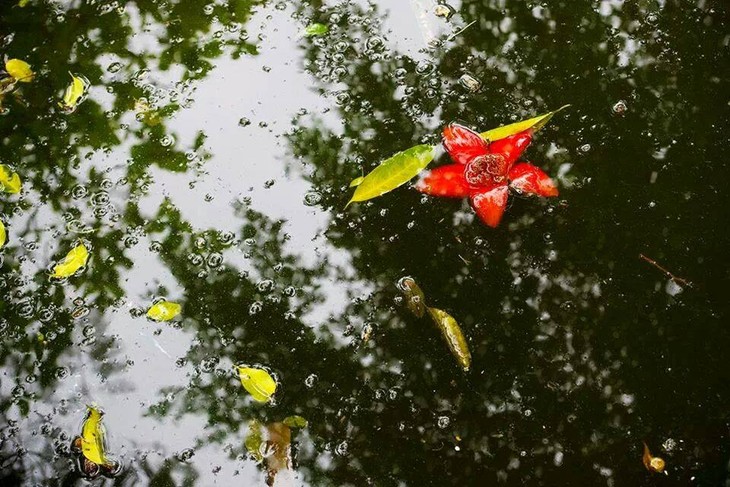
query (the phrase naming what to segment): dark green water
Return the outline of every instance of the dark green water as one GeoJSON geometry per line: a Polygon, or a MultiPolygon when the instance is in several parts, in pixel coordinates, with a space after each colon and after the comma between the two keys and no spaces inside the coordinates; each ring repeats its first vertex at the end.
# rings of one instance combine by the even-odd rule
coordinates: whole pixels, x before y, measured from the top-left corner
{"type": "Polygon", "coordinates": [[[0,53],[30,62],[37,76],[2,99],[0,162],[13,167],[24,181],[21,195],[0,194],[0,216],[10,242],[0,251],[0,485],[82,485],[68,444],[80,431],[87,403],[103,407],[111,453],[125,465],[120,476],[105,485],[265,485],[266,474],[244,447],[251,419],[266,425],[298,413],[310,424],[294,433],[292,472],[278,472],[275,485],[542,485],[547,486],[730,485],[729,163],[730,23],[726,1],[454,1],[457,13],[446,23],[427,0],[270,2],[189,0],[30,2],[24,8],[5,1],[0,9],[0,53]],[[497,230],[478,223],[466,202],[424,197],[407,186],[344,211],[350,181],[396,152],[423,142],[437,143],[442,126],[455,120],[483,131],[571,103],[538,135],[525,156],[557,179],[561,197],[548,200],[513,198],[497,230]],[[407,312],[395,283],[406,274],[414,277],[432,303],[460,321],[472,352],[472,369],[462,373],[433,324],[407,312]],[[259,405],[243,390],[232,366],[239,362],[268,366],[280,381],[275,404],[259,405]],[[82,274],[60,284],[49,279],[50,268],[82,238],[93,255],[82,274]],[[56,108],[72,72],[90,81],[88,98],[70,115],[56,108]],[[149,322],[143,313],[158,296],[184,305],[176,324],[149,322]],[[667,475],[649,473],[642,464],[642,441],[667,462],[667,475]],[[693,286],[679,286],[638,255],[644,254],[693,286]],[[300,31],[315,21],[330,26],[324,37],[302,37],[300,31]],[[473,94],[458,82],[465,72],[482,84],[473,94]],[[471,22],[476,22],[451,40],[448,35],[471,22]]]}

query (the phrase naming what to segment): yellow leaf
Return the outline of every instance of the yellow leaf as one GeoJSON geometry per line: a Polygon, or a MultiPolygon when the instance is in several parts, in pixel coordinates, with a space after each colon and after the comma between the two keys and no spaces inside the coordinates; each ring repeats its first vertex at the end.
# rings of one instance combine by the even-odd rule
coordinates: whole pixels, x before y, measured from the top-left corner
{"type": "Polygon", "coordinates": [[[0,164],[0,189],[5,192],[13,194],[16,194],[20,192],[22,184],[20,178],[18,174],[11,171],[7,166],[0,164]]]}
{"type": "Polygon", "coordinates": [[[83,244],[79,244],[68,253],[63,260],[54,267],[52,277],[62,279],[73,275],[81,268],[86,265],[89,255],[87,248],[83,244]]]}
{"type": "Polygon", "coordinates": [[[0,249],[5,245],[7,236],[6,235],[6,229],[2,221],[0,219],[0,249]]]}
{"type": "Polygon", "coordinates": [[[363,181],[365,179],[364,176],[360,176],[360,177],[353,179],[349,185],[349,187],[355,187],[360,185],[363,181]]]}
{"type": "Polygon", "coordinates": [[[454,318],[444,311],[439,309],[429,307],[427,310],[444,337],[452,353],[456,358],[460,365],[465,371],[469,371],[471,360],[471,355],[465,338],[460,327],[454,318]]]}
{"type": "Polygon", "coordinates": [[[273,377],[265,370],[259,368],[241,367],[237,367],[240,379],[243,386],[257,402],[268,402],[276,390],[277,384],[273,377]]]}
{"type": "Polygon", "coordinates": [[[480,134],[483,138],[493,142],[530,129],[535,132],[545,126],[552,117],[554,115],[560,111],[570,106],[571,105],[565,105],[556,110],[533,118],[489,130],[480,134]]]}
{"type": "Polygon", "coordinates": [[[105,451],[105,432],[104,427],[101,421],[103,414],[101,410],[93,406],[87,406],[88,410],[87,417],[82,427],[81,444],[82,452],[85,458],[94,463],[101,466],[107,463],[105,451]]]}
{"type": "Polygon", "coordinates": [[[29,64],[24,61],[17,59],[9,59],[5,64],[5,70],[11,77],[20,82],[30,82],[33,80],[34,74],[29,64]]]}
{"type": "Polygon", "coordinates": [[[147,317],[155,321],[161,322],[164,321],[169,321],[176,317],[181,311],[181,305],[173,302],[165,301],[160,301],[152,306],[147,312],[147,317]]]}
{"type": "Polygon", "coordinates": [[[60,104],[61,108],[71,113],[76,107],[85,93],[90,83],[85,78],[69,73],[72,79],[71,84],[66,89],[63,98],[63,100],[60,104]]]}
{"type": "Polygon", "coordinates": [[[25,7],[29,2],[29,0],[20,0],[18,4],[19,7],[25,7]]]}

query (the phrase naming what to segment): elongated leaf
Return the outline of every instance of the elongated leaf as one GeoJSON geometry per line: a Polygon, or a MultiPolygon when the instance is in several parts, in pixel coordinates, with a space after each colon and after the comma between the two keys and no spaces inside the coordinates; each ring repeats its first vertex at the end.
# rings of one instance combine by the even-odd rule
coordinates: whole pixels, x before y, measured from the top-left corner
{"type": "Polygon", "coordinates": [[[358,186],[362,183],[365,178],[364,176],[360,176],[360,177],[353,179],[349,185],[350,188],[358,186]]]}
{"type": "Polygon", "coordinates": [[[259,368],[243,367],[238,367],[239,377],[243,386],[257,402],[268,402],[277,389],[277,384],[273,377],[265,370],[259,368]]]}
{"type": "Polygon", "coordinates": [[[357,187],[348,205],[354,202],[365,201],[380,196],[404,184],[414,177],[428,165],[434,159],[434,147],[426,144],[416,146],[396,154],[382,163],[367,175],[357,187]]]}
{"type": "Polygon", "coordinates": [[[322,35],[326,34],[329,30],[328,26],[320,23],[315,23],[306,27],[303,32],[303,35],[309,37],[322,35]]]}
{"type": "Polygon", "coordinates": [[[69,73],[72,79],[71,82],[64,92],[63,101],[59,104],[61,108],[68,112],[72,112],[80,102],[90,83],[85,78],[69,73]]]}
{"type": "Polygon", "coordinates": [[[68,277],[75,273],[87,263],[89,255],[88,250],[83,244],[79,244],[68,253],[63,260],[56,265],[53,270],[52,277],[60,279],[68,277]]]}
{"type": "Polygon", "coordinates": [[[533,118],[532,118],[486,131],[480,134],[485,139],[492,141],[499,140],[530,129],[535,132],[545,126],[554,115],[560,111],[570,106],[571,105],[565,105],[556,110],[533,118]]]}
{"type": "Polygon", "coordinates": [[[19,175],[16,173],[11,171],[7,166],[0,164],[0,190],[8,193],[15,194],[19,193],[21,189],[22,184],[19,175]]]}
{"type": "Polygon", "coordinates": [[[460,327],[454,318],[443,310],[428,307],[428,312],[434,321],[444,337],[452,353],[456,358],[459,364],[465,371],[469,370],[471,362],[471,355],[466,340],[460,327]]]}
{"type": "Polygon", "coordinates": [[[160,301],[149,308],[146,314],[147,317],[155,321],[161,322],[164,321],[170,321],[181,313],[181,306],[180,304],[168,301],[160,301]]]}
{"type": "Polygon", "coordinates": [[[0,250],[5,244],[7,239],[6,230],[4,224],[0,219],[0,250]]]}
{"type": "Polygon", "coordinates": [[[261,449],[262,444],[264,440],[263,435],[262,427],[261,423],[256,420],[251,420],[249,423],[248,433],[244,441],[244,445],[249,453],[253,456],[256,462],[262,462],[264,459],[261,449]]]}
{"type": "Polygon", "coordinates": [[[282,422],[287,426],[291,428],[303,428],[307,427],[308,423],[306,419],[301,416],[297,415],[293,415],[285,418],[282,422]]]}
{"type": "Polygon", "coordinates": [[[85,458],[94,463],[101,466],[107,463],[105,448],[105,432],[104,427],[101,421],[103,414],[98,408],[92,406],[88,406],[88,412],[87,417],[82,427],[81,444],[82,452],[85,458]]]}
{"type": "Polygon", "coordinates": [[[17,81],[22,82],[32,82],[34,75],[30,65],[26,62],[18,59],[9,59],[5,64],[5,69],[8,74],[17,81]]]}
{"type": "Polygon", "coordinates": [[[424,316],[426,310],[425,295],[413,278],[407,276],[400,279],[397,284],[398,288],[402,291],[406,300],[406,304],[409,310],[415,315],[420,318],[424,316]]]}

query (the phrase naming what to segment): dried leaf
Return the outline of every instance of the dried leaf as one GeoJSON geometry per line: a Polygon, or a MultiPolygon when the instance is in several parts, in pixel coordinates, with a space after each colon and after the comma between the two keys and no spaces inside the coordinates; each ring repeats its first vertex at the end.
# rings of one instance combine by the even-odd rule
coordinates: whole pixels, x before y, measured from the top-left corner
{"type": "Polygon", "coordinates": [[[320,23],[315,23],[306,27],[303,32],[303,35],[309,37],[322,35],[326,34],[329,30],[328,26],[320,23]]]}
{"type": "Polygon", "coordinates": [[[358,186],[362,183],[365,178],[364,176],[360,176],[360,177],[353,179],[349,185],[350,188],[358,186]]]}
{"type": "Polygon", "coordinates": [[[64,259],[55,266],[52,275],[53,278],[62,279],[73,275],[81,268],[86,265],[89,255],[87,248],[82,244],[80,244],[72,249],[64,258],[64,259]]]}
{"type": "Polygon", "coordinates": [[[459,364],[465,371],[469,371],[471,360],[471,355],[466,340],[460,327],[454,318],[444,311],[439,309],[429,307],[427,310],[444,337],[452,353],[456,358],[459,364]]]}
{"type": "Polygon", "coordinates": [[[307,427],[308,423],[306,419],[301,416],[297,415],[293,415],[285,418],[282,422],[287,426],[291,428],[303,428],[307,427]]]}
{"type": "Polygon", "coordinates": [[[6,229],[1,219],[0,221],[0,249],[5,245],[7,238],[6,229]]]}
{"type": "Polygon", "coordinates": [[[7,166],[0,164],[0,189],[5,192],[13,194],[16,194],[20,192],[22,184],[19,175],[16,173],[11,171],[7,166]]]}
{"type": "Polygon", "coordinates": [[[243,386],[257,402],[268,402],[276,391],[277,384],[273,377],[265,370],[259,368],[243,367],[237,367],[240,379],[243,386]]]}
{"type": "Polygon", "coordinates": [[[407,276],[399,279],[397,286],[403,293],[405,297],[408,309],[420,318],[424,316],[426,310],[425,295],[413,278],[407,276]]]}
{"type": "Polygon", "coordinates": [[[181,305],[174,302],[166,301],[160,301],[151,306],[145,315],[151,319],[158,322],[169,321],[176,317],[181,311],[181,305]]]}
{"type": "Polygon", "coordinates": [[[104,427],[101,421],[103,414],[101,410],[93,406],[87,406],[88,410],[87,417],[82,427],[81,444],[82,452],[85,458],[97,465],[105,465],[107,461],[105,450],[106,449],[105,440],[105,432],[104,427]]]}
{"type": "Polygon", "coordinates": [[[414,177],[428,165],[434,159],[434,147],[426,144],[416,146],[396,154],[382,163],[362,179],[348,204],[364,201],[380,196],[404,184],[414,177]]]}
{"type": "Polygon", "coordinates": [[[499,140],[524,131],[527,130],[531,130],[535,132],[545,126],[554,115],[564,109],[571,105],[565,105],[556,110],[533,118],[489,130],[480,134],[483,138],[492,141],[499,140]]]}
{"type": "Polygon", "coordinates": [[[8,59],[5,64],[5,69],[8,74],[17,81],[22,82],[31,82],[35,76],[30,66],[27,62],[17,59],[8,59]]]}
{"type": "Polygon", "coordinates": [[[85,78],[69,73],[72,79],[72,81],[66,89],[63,97],[63,101],[58,104],[65,111],[70,113],[75,110],[77,106],[80,102],[90,83],[85,78]]]}

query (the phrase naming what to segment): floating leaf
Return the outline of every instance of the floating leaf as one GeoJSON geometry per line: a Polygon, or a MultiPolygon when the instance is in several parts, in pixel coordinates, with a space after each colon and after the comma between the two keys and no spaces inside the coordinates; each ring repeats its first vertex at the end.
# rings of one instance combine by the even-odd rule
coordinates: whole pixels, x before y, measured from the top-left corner
{"type": "Polygon", "coordinates": [[[17,59],[8,59],[5,64],[5,70],[11,77],[20,82],[32,82],[34,75],[30,65],[27,62],[17,59]]]}
{"type": "Polygon", "coordinates": [[[454,318],[444,311],[439,309],[428,307],[428,312],[440,330],[446,341],[452,353],[456,358],[461,367],[466,371],[470,369],[471,355],[465,338],[460,327],[454,318]]]}
{"type": "Polygon", "coordinates": [[[147,317],[158,322],[169,321],[176,317],[181,311],[181,305],[174,302],[166,301],[160,301],[149,308],[146,314],[147,317]]]}
{"type": "Polygon", "coordinates": [[[531,130],[535,132],[545,126],[554,115],[564,109],[571,105],[565,105],[554,111],[532,118],[486,131],[480,134],[485,139],[492,141],[499,140],[524,131],[527,130],[531,130]]]}
{"type": "Polygon", "coordinates": [[[93,406],[87,406],[88,410],[87,417],[82,427],[81,444],[82,453],[86,459],[98,465],[105,465],[107,461],[105,452],[106,448],[105,441],[105,432],[104,427],[101,421],[103,414],[101,410],[93,406]]]}
{"type": "Polygon", "coordinates": [[[0,249],[5,245],[7,237],[6,233],[6,229],[3,222],[0,219],[0,249]]]}
{"type": "Polygon", "coordinates": [[[364,201],[380,196],[404,184],[414,177],[428,165],[434,159],[434,146],[422,144],[396,154],[382,163],[362,179],[348,204],[364,201]]]}
{"type": "Polygon", "coordinates": [[[20,192],[22,184],[19,175],[16,173],[11,171],[7,166],[0,164],[0,189],[5,192],[13,194],[16,194],[20,192]]]}
{"type": "Polygon", "coordinates": [[[69,73],[72,79],[71,84],[66,89],[63,97],[63,101],[59,103],[59,106],[67,112],[71,112],[75,110],[77,106],[89,85],[89,83],[85,78],[69,73]]]}
{"type": "Polygon", "coordinates": [[[21,8],[26,6],[29,2],[29,0],[21,0],[18,2],[18,6],[21,7],[21,8]]]}
{"type": "Polygon", "coordinates": [[[311,24],[304,29],[303,34],[305,36],[311,37],[312,36],[317,36],[326,34],[329,30],[328,26],[320,23],[311,24]]]}
{"type": "Polygon", "coordinates": [[[79,244],[68,253],[63,260],[54,267],[52,277],[62,279],[73,275],[81,268],[86,265],[89,255],[87,248],[83,244],[79,244]]]}
{"type": "Polygon", "coordinates": [[[237,367],[240,379],[243,386],[257,402],[267,402],[276,391],[277,385],[273,377],[265,370],[257,368],[243,367],[237,367]]]}
{"type": "Polygon", "coordinates": [[[282,422],[287,426],[291,428],[303,428],[307,427],[308,423],[306,419],[301,416],[297,415],[293,415],[285,418],[282,422]]]}
{"type": "Polygon", "coordinates": [[[420,318],[424,316],[426,310],[425,295],[413,278],[407,276],[400,279],[397,284],[398,288],[402,291],[405,297],[408,309],[420,318]]]}
{"type": "Polygon", "coordinates": [[[261,450],[261,446],[263,442],[262,426],[261,423],[256,420],[251,420],[249,423],[249,430],[244,442],[244,445],[249,453],[255,458],[256,462],[262,462],[264,458],[261,450]]]}
{"type": "Polygon", "coordinates": [[[642,460],[647,470],[657,473],[662,473],[663,471],[666,475],[665,466],[665,462],[662,458],[658,457],[654,457],[651,453],[645,441],[643,444],[644,448],[642,460]]]}
{"type": "Polygon", "coordinates": [[[364,176],[360,176],[360,177],[353,179],[349,185],[350,188],[358,186],[362,183],[365,178],[364,176]]]}

